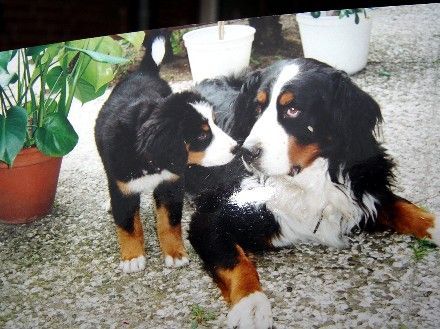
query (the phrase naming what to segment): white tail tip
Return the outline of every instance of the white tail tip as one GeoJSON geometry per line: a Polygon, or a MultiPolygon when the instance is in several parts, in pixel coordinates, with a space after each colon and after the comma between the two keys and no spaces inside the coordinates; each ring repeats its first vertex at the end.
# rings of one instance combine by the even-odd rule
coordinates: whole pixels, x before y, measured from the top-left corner
{"type": "Polygon", "coordinates": [[[157,37],[153,42],[151,47],[152,57],[155,63],[159,66],[161,63],[165,55],[165,41],[164,37],[157,37]]]}

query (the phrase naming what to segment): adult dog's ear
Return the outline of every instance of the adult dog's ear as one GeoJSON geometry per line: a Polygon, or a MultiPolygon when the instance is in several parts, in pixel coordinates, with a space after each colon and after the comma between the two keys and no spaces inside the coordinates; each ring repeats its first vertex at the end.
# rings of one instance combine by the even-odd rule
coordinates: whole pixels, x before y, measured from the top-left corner
{"type": "Polygon", "coordinates": [[[332,154],[337,154],[348,162],[358,163],[364,161],[369,158],[376,156],[378,143],[374,134],[375,128],[382,120],[380,108],[377,102],[369,95],[352,82],[350,78],[342,71],[333,72],[332,82],[334,85],[333,100],[329,109],[331,111],[330,116],[333,120],[332,126],[334,130],[331,139],[332,141],[331,146],[338,149],[332,154]]]}
{"type": "Polygon", "coordinates": [[[176,174],[181,174],[185,169],[187,162],[187,152],[183,138],[182,120],[175,117],[168,112],[158,106],[153,112],[146,122],[142,125],[138,133],[137,140],[137,150],[141,157],[140,161],[152,161],[153,165],[161,169],[167,169],[176,174]]]}
{"type": "Polygon", "coordinates": [[[352,131],[357,131],[363,134],[372,134],[377,124],[382,123],[382,117],[379,105],[371,96],[362,90],[352,82],[345,72],[337,71],[333,75],[333,80],[335,84],[335,90],[332,107],[331,108],[336,126],[340,128],[342,133],[350,135],[352,131]]]}

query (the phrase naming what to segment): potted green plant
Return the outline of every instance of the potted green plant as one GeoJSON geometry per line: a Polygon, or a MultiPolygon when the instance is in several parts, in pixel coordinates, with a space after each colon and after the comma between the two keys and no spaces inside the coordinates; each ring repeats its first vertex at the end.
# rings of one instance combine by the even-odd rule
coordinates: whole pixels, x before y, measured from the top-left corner
{"type": "Polygon", "coordinates": [[[353,74],[363,69],[367,63],[370,36],[372,24],[372,17],[370,11],[365,8],[356,8],[352,9],[346,9],[326,11],[321,11],[297,14],[296,17],[298,24],[305,58],[306,57],[314,58],[345,71],[349,74],[353,74]]]}
{"type": "Polygon", "coordinates": [[[102,95],[114,77],[116,66],[129,61],[123,57],[123,47],[128,43],[140,48],[143,38],[143,32],[119,35],[116,39],[108,36],[96,38],[72,41],[0,52],[0,220],[9,223],[20,223],[27,222],[45,215],[50,211],[54,200],[62,156],[70,152],[77,144],[78,136],[67,118],[74,98],[85,103],[102,95]]]}

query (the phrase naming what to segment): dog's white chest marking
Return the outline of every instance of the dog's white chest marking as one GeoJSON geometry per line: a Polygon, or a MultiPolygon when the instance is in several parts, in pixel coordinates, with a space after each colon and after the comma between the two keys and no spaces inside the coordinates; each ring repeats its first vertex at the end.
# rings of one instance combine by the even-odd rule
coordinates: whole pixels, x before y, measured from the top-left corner
{"type": "Polygon", "coordinates": [[[276,247],[281,247],[300,242],[315,242],[336,247],[341,247],[347,244],[345,236],[352,228],[358,225],[366,211],[369,215],[374,215],[376,211],[376,200],[368,194],[364,195],[363,202],[367,210],[363,211],[353,197],[348,179],[341,185],[337,187],[331,180],[328,173],[328,161],[322,158],[317,158],[313,164],[294,177],[286,176],[273,176],[266,179],[263,188],[256,177],[251,178],[254,182],[253,187],[249,181],[242,185],[242,191],[233,196],[232,201],[238,204],[241,202],[250,203],[251,190],[261,191],[256,195],[262,195],[266,191],[265,197],[255,198],[254,203],[266,203],[267,209],[272,212],[281,229],[281,234],[272,240],[272,244],[276,247]]]}
{"type": "Polygon", "coordinates": [[[148,174],[138,178],[128,181],[129,182],[119,184],[121,190],[126,194],[131,194],[144,192],[148,193],[153,192],[156,187],[160,184],[165,181],[172,181],[177,180],[179,176],[165,169],[159,173],[155,174],[148,174]]]}

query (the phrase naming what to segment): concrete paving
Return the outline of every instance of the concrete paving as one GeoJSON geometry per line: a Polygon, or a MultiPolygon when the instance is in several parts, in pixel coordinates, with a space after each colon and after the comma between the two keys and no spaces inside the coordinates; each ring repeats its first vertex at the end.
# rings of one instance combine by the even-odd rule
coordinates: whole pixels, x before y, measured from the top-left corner
{"type": "MultiPolygon", "coordinates": [[[[77,103],[71,112],[71,119],[80,137],[79,144],[63,161],[55,205],[52,214],[32,224],[17,226],[0,225],[0,328],[211,328],[222,328],[225,323],[227,308],[214,284],[201,267],[201,263],[186,240],[191,259],[190,266],[176,270],[164,268],[155,231],[155,221],[149,196],[143,197],[141,215],[143,219],[148,256],[146,272],[128,275],[117,272],[118,250],[112,217],[103,209],[107,199],[106,182],[101,162],[97,154],[92,132],[97,113],[108,92],[104,96],[82,107],[77,103]]],[[[383,232],[383,234],[353,236],[349,249],[337,250],[318,246],[302,245],[256,258],[263,287],[270,298],[277,328],[438,328],[440,319],[440,249],[431,250],[421,260],[414,257],[415,239],[383,232]]],[[[384,117],[383,140],[398,163],[396,191],[440,215],[440,151],[439,81],[440,69],[440,26],[438,22],[440,4],[423,5],[376,9],[371,41],[371,51],[367,68],[352,78],[363,88],[374,96],[381,105],[384,117]]],[[[187,206],[184,216],[184,228],[186,232],[190,211],[187,206]]],[[[189,86],[188,82],[173,86],[179,89],[189,86]]]]}

